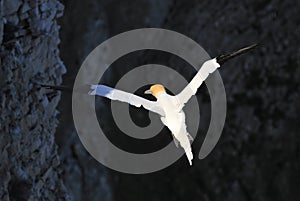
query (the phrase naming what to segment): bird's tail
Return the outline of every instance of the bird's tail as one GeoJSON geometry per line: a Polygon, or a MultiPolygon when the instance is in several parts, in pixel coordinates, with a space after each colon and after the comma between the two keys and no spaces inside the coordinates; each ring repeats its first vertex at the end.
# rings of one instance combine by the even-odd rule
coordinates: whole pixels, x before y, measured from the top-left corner
{"type": "Polygon", "coordinates": [[[182,133],[178,135],[175,135],[174,133],[174,137],[180,142],[180,146],[184,149],[185,153],[190,165],[192,165],[193,155],[191,147],[190,141],[187,134],[182,134],[182,133]]]}
{"type": "Polygon", "coordinates": [[[189,162],[190,166],[192,166],[193,154],[190,147],[186,149],[184,147],[185,152],[189,162]]]}

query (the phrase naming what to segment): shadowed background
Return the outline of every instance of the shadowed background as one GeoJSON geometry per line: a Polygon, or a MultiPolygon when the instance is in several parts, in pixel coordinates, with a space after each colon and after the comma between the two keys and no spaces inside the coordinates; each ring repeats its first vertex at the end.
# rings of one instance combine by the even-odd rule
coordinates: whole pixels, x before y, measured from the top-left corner
{"type": "MultiPolygon", "coordinates": [[[[0,200],[74,200],[78,201],[109,200],[123,201],[142,200],[175,200],[238,201],[265,200],[269,201],[296,200],[300,195],[298,188],[300,184],[299,137],[299,120],[300,104],[299,100],[300,64],[299,36],[300,30],[299,3],[295,1],[263,0],[230,1],[136,0],[65,0],[60,3],[55,0],[1,0],[0,42],[1,46],[0,91],[1,130],[0,141],[0,200]],[[110,170],[95,161],[85,150],[80,142],[73,125],[70,94],[41,89],[35,83],[40,83],[72,85],[80,65],[91,50],[110,37],[128,30],[147,27],[156,27],[174,30],[195,40],[213,57],[259,41],[261,46],[250,53],[228,62],[219,70],[225,86],[227,98],[227,116],[223,133],[216,147],[210,155],[203,160],[195,160],[194,165],[189,167],[184,157],[171,166],[161,171],[145,175],[128,175],[110,170]]],[[[187,69],[183,74],[191,78],[194,72],[189,70],[189,65],[175,56],[155,51],[141,51],[124,56],[114,63],[110,71],[106,73],[105,81],[113,85],[130,67],[153,63],[157,63],[177,68],[187,69]],[[118,70],[118,66],[122,66],[122,71],[118,70]]],[[[206,87],[202,86],[196,95],[201,103],[201,121],[198,136],[193,146],[195,150],[199,150],[210,120],[210,102],[206,87]]],[[[160,136],[147,147],[115,135],[111,140],[125,147],[133,143],[138,151],[144,151],[150,148],[170,141],[171,137],[167,135],[160,136]]],[[[147,119],[147,115],[142,112],[142,117],[133,116],[136,121],[147,119]]],[[[107,121],[107,127],[117,134],[111,123],[107,121]]],[[[109,101],[104,101],[102,106],[109,106],[109,101]]],[[[140,113],[139,109],[131,113],[140,113]]]]}

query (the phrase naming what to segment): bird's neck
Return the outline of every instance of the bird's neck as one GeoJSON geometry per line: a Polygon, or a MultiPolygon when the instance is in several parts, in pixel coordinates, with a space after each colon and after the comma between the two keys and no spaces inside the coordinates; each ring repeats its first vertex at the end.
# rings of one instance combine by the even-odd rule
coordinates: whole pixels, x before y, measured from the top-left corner
{"type": "Polygon", "coordinates": [[[158,100],[159,99],[163,96],[167,94],[165,91],[159,91],[161,92],[157,92],[155,95],[155,98],[158,100]]]}

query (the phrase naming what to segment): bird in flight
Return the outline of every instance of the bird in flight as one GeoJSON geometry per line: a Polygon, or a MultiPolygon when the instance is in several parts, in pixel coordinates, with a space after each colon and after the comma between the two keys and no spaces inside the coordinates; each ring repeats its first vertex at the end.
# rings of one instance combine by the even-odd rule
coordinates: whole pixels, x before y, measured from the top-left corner
{"type": "MultiPolygon", "coordinates": [[[[89,95],[95,95],[105,97],[110,99],[128,103],[129,104],[138,107],[142,106],[146,109],[159,115],[162,122],[170,131],[173,137],[176,147],[182,147],[184,150],[190,165],[192,165],[193,155],[191,147],[191,143],[193,140],[192,136],[188,133],[185,121],[185,115],[183,108],[192,96],[196,94],[197,90],[205,80],[205,79],[225,62],[230,59],[236,56],[247,52],[257,46],[257,43],[229,54],[219,56],[204,62],[200,69],[187,86],[178,94],[174,96],[167,93],[165,87],[160,84],[155,84],[150,87],[150,89],[145,91],[144,94],[149,94],[155,97],[157,101],[151,101],[137,95],[116,89],[103,85],[90,85],[89,95]]],[[[65,88],[60,86],[42,85],[44,87],[61,90],[65,88]]]]}

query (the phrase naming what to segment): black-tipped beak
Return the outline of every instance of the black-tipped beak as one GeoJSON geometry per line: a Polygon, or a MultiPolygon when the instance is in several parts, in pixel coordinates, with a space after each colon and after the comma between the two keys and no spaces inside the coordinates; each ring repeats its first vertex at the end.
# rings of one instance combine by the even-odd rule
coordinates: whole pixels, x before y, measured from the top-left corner
{"type": "Polygon", "coordinates": [[[258,47],[258,44],[254,44],[250,46],[248,46],[243,48],[228,54],[218,56],[217,58],[216,56],[217,64],[218,62],[221,66],[223,64],[230,59],[242,54],[243,54],[251,50],[252,49],[254,49],[257,45],[258,47]]]}

